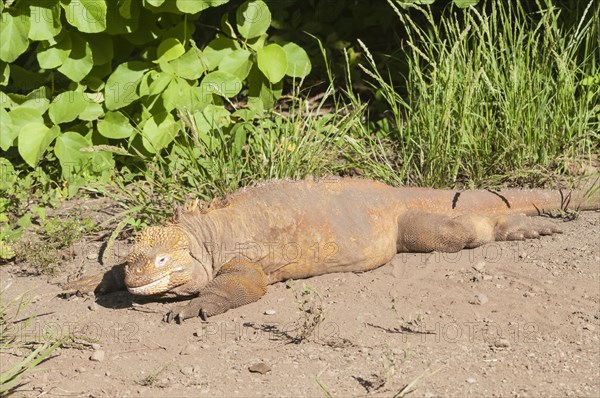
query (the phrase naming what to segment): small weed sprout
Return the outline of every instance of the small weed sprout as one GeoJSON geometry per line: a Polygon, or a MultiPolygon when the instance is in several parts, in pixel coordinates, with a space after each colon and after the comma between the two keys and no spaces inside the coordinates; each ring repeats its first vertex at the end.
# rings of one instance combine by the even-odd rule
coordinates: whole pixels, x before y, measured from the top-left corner
{"type": "Polygon", "coordinates": [[[154,372],[145,377],[138,381],[138,384],[142,386],[149,387],[156,385],[159,380],[159,376],[165,371],[173,364],[169,363],[166,363],[160,367],[154,372]]]}
{"type": "Polygon", "coordinates": [[[397,296],[391,296],[391,305],[390,309],[394,312],[400,324],[400,330],[404,332],[415,333],[428,333],[424,332],[425,328],[425,318],[423,312],[417,311],[415,315],[407,318],[399,314],[397,307],[398,301],[397,296]]]}
{"type": "Polygon", "coordinates": [[[18,353],[19,350],[25,348],[33,351],[6,369],[4,361],[0,373],[0,396],[9,395],[17,385],[18,386],[22,377],[29,373],[42,362],[49,358],[53,351],[63,344],[63,340],[52,339],[52,336],[44,336],[44,343],[19,341],[19,331],[14,325],[19,324],[19,329],[26,328],[31,321],[31,317],[22,322],[18,318],[20,313],[25,307],[31,303],[31,298],[25,294],[21,294],[14,298],[8,301],[4,301],[4,296],[10,285],[0,288],[0,349],[1,355],[12,353],[18,353]]]}
{"type": "Polygon", "coordinates": [[[314,333],[317,328],[325,319],[325,311],[322,297],[316,288],[305,284],[303,284],[302,289],[294,295],[301,315],[298,321],[298,334],[295,341],[297,344],[307,340],[314,333]]]}
{"type": "Polygon", "coordinates": [[[82,218],[77,215],[68,218],[56,217],[49,218],[41,217],[40,225],[35,228],[36,239],[26,239],[14,245],[14,251],[18,262],[27,262],[30,269],[36,274],[40,274],[54,276],[60,273],[61,269],[60,265],[65,256],[69,255],[68,251],[64,250],[83,238],[83,236],[93,231],[94,225],[91,219],[87,218],[82,218]]]}
{"type": "Polygon", "coordinates": [[[396,372],[396,360],[393,352],[391,348],[386,344],[383,354],[383,369],[373,384],[372,390],[377,390],[381,388],[393,377],[396,372]]]}

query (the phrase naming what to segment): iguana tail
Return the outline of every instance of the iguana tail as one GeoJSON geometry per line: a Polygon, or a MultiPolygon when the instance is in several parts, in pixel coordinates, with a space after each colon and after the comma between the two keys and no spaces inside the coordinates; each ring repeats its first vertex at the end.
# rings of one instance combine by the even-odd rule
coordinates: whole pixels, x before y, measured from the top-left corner
{"type": "Polygon", "coordinates": [[[576,185],[576,189],[512,189],[490,190],[475,190],[459,191],[455,190],[411,189],[405,189],[401,195],[405,203],[410,203],[409,208],[414,208],[426,212],[456,215],[472,213],[483,215],[524,214],[533,216],[547,214],[556,210],[591,210],[600,209],[600,174],[580,180],[576,185]]]}

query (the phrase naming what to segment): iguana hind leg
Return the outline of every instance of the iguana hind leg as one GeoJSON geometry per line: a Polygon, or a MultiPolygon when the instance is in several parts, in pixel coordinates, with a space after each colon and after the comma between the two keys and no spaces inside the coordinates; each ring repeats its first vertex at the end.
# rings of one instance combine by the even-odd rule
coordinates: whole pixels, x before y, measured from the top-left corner
{"type": "Polygon", "coordinates": [[[456,252],[465,248],[472,248],[495,241],[520,240],[531,238],[538,238],[542,235],[548,235],[561,232],[557,226],[550,222],[522,215],[496,216],[464,215],[453,217],[430,213],[414,213],[400,217],[398,224],[398,233],[397,246],[398,252],[429,252],[433,251],[448,252],[456,252]]]}
{"type": "Polygon", "coordinates": [[[517,214],[517,215],[500,216],[495,218],[495,240],[498,241],[521,240],[532,238],[538,238],[544,235],[550,235],[556,233],[563,233],[559,227],[545,219],[539,218],[535,218],[517,214]]]}
{"type": "Polygon", "coordinates": [[[204,321],[208,317],[222,313],[234,308],[256,301],[267,292],[267,279],[263,270],[259,264],[243,259],[234,259],[223,266],[212,281],[203,289],[198,296],[185,305],[176,308],[165,315],[164,321],[169,323],[175,321],[179,323],[185,319],[200,316],[204,321]]]}

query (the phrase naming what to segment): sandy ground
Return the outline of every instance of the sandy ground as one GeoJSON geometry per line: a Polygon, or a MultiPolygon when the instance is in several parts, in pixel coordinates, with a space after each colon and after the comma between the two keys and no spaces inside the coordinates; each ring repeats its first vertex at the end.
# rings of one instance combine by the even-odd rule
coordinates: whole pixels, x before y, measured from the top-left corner
{"type": "MultiPolygon", "coordinates": [[[[162,323],[161,318],[175,302],[140,301],[123,291],[96,299],[92,297],[59,298],[59,284],[78,271],[91,272],[101,269],[97,259],[99,243],[89,242],[58,279],[19,276],[20,264],[0,267],[1,286],[11,283],[7,299],[28,290],[35,300],[19,317],[36,316],[21,332],[22,340],[44,340],[44,335],[75,336],[75,342],[62,347],[33,374],[25,378],[13,396],[217,397],[304,396],[317,397],[394,396],[402,391],[409,397],[525,397],[600,396],[600,212],[589,212],[572,222],[562,224],[565,234],[524,242],[504,242],[454,254],[399,255],[389,264],[365,274],[335,274],[273,285],[262,300],[201,322],[200,318],[188,320],[180,325],[162,323]],[[324,316],[308,340],[296,341],[319,313],[324,316]],[[301,300],[314,300],[311,314],[301,310],[301,300]],[[301,296],[304,284],[313,288],[315,293],[301,296]]],[[[17,359],[11,352],[0,353],[2,371],[17,359]]],[[[117,263],[127,249],[121,244],[110,261],[117,263]]]]}

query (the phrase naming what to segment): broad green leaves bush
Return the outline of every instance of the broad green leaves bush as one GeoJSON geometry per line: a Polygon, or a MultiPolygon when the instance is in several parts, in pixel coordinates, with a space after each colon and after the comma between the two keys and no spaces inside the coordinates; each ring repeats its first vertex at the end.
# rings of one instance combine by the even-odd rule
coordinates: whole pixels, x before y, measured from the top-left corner
{"type": "MultiPolygon", "coordinates": [[[[410,5],[414,4],[419,5],[429,5],[433,4],[437,0],[397,0],[397,3],[401,5],[410,5]]],[[[474,6],[478,4],[480,0],[453,0],[453,3],[457,6],[461,8],[465,8],[470,6],[474,6]]]]}
{"type": "Polygon", "coordinates": [[[263,0],[248,0],[236,7],[225,7],[229,0],[149,0],[142,2],[126,0],[111,1],[105,0],[21,0],[0,3],[1,18],[0,23],[0,116],[2,123],[0,134],[0,149],[14,157],[15,151],[31,168],[51,150],[61,165],[65,179],[75,171],[89,179],[108,178],[115,165],[115,151],[107,152],[106,148],[122,148],[135,155],[152,155],[167,147],[184,128],[177,115],[182,111],[189,112],[198,123],[201,135],[212,136],[218,128],[226,134],[242,119],[248,120],[248,110],[253,117],[273,107],[279,97],[286,77],[302,79],[310,73],[312,65],[305,50],[296,44],[272,39],[267,35],[272,22],[271,10],[263,0]],[[222,9],[220,24],[213,29],[197,22],[201,14],[215,7],[222,9]],[[241,109],[236,97],[241,94],[248,97],[246,109],[241,109]]]}

